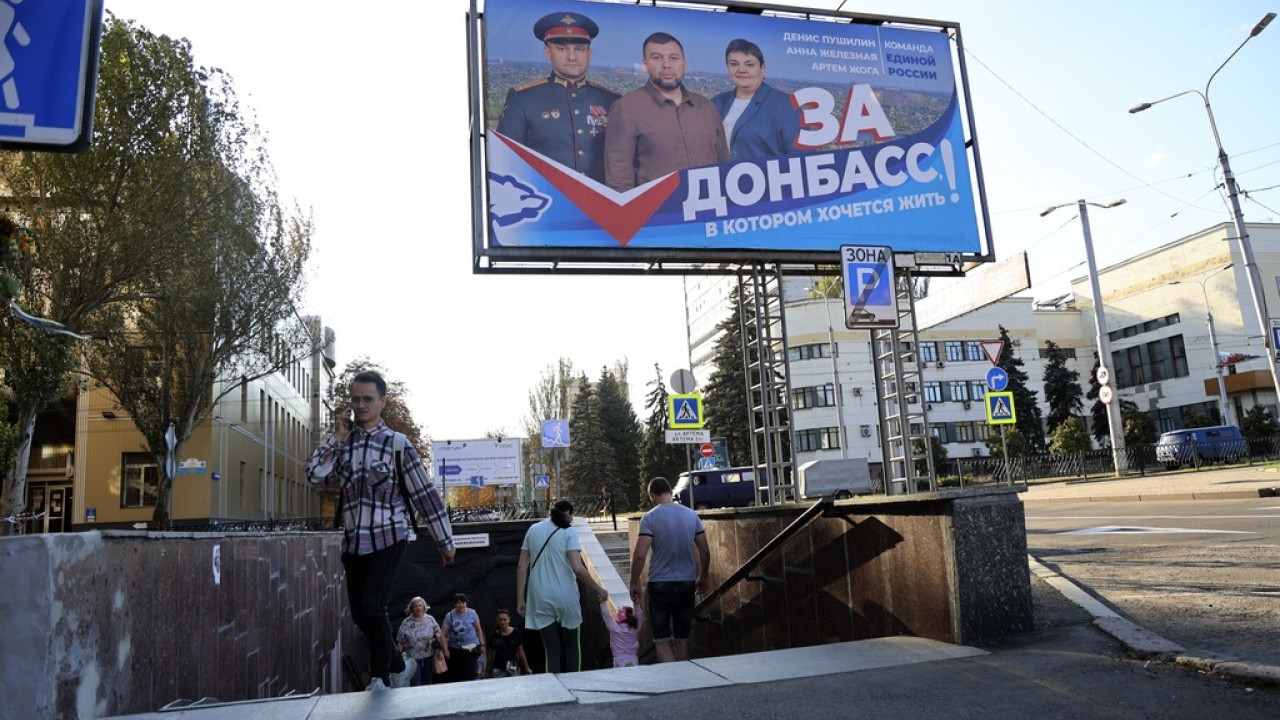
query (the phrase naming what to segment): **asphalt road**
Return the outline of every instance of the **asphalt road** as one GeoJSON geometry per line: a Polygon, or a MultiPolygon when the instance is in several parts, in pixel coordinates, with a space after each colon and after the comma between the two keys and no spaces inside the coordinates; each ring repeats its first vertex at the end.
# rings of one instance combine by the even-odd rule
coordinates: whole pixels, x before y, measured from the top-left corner
{"type": "Polygon", "coordinates": [[[1144,502],[1026,503],[1026,517],[1029,553],[1046,565],[1084,587],[1131,620],[1199,655],[1280,666],[1280,531],[1280,498],[1144,502]]]}

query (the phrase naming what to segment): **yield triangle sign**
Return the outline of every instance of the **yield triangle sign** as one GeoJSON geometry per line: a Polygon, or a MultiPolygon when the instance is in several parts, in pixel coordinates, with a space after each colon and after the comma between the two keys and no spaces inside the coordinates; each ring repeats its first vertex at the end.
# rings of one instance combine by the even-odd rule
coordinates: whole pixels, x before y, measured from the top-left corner
{"type": "Polygon", "coordinates": [[[1003,351],[1004,342],[1000,340],[994,340],[992,341],[981,341],[981,346],[984,353],[990,361],[992,365],[998,365],[999,359],[1003,351]]]}

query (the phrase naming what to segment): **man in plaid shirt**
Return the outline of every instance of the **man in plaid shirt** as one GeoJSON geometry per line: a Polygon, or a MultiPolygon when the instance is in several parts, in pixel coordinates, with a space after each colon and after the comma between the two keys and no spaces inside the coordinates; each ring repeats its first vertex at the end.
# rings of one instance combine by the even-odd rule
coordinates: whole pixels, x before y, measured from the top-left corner
{"type": "Polygon", "coordinates": [[[353,417],[338,417],[334,433],[314,452],[307,465],[307,478],[316,485],[339,481],[344,533],[342,560],[346,574],[348,597],[353,618],[370,643],[370,690],[381,690],[391,685],[391,676],[403,675],[406,669],[402,656],[395,649],[387,608],[393,582],[412,533],[409,511],[417,511],[421,528],[431,532],[445,567],[454,560],[455,548],[447,510],[415,448],[404,440],[400,466],[408,498],[403,497],[396,475],[395,434],[380,418],[385,405],[386,383],[378,372],[368,371],[357,374],[349,386],[353,417]]]}

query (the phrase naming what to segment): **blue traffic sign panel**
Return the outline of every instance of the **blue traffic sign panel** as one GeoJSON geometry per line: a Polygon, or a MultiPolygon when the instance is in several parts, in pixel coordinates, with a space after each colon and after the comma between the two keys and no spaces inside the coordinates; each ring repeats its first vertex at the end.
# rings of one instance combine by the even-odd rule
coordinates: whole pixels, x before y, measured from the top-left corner
{"type": "Polygon", "coordinates": [[[1016,424],[1016,418],[1013,392],[988,392],[984,399],[987,413],[988,424],[1016,424]]]}
{"type": "Polygon", "coordinates": [[[986,374],[986,384],[989,389],[996,392],[1003,391],[1007,388],[1009,379],[1007,373],[1001,367],[991,367],[986,374]]]}
{"type": "Polygon", "coordinates": [[[570,439],[569,422],[565,419],[549,419],[541,421],[542,448],[570,447],[570,439]]]}
{"type": "Polygon", "coordinates": [[[7,147],[66,149],[86,150],[91,135],[94,92],[97,78],[97,59],[103,9],[103,0],[42,0],[38,2],[0,2],[0,145],[7,147]]]}
{"type": "Polygon", "coordinates": [[[536,475],[534,479],[536,489],[547,489],[550,485],[548,475],[536,475]]]}
{"type": "Polygon", "coordinates": [[[480,488],[484,486],[484,476],[472,476],[469,478],[471,487],[476,488],[480,488]]]}

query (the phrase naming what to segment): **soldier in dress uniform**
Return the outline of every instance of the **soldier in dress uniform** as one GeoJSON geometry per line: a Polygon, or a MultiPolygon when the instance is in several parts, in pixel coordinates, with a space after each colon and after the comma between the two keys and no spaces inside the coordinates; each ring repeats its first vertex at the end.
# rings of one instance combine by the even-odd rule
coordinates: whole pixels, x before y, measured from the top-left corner
{"type": "Polygon", "coordinates": [[[557,12],[545,16],[536,22],[532,32],[544,45],[544,53],[551,64],[551,75],[509,90],[497,132],[599,182],[603,182],[603,152],[608,110],[619,94],[586,80],[591,54],[590,41],[598,35],[599,27],[589,17],[577,12],[557,12]]]}

